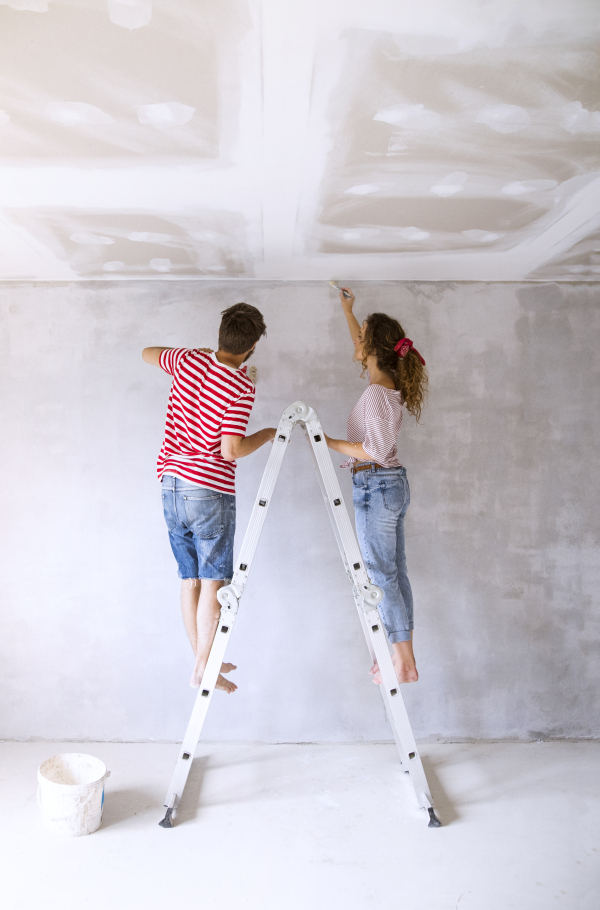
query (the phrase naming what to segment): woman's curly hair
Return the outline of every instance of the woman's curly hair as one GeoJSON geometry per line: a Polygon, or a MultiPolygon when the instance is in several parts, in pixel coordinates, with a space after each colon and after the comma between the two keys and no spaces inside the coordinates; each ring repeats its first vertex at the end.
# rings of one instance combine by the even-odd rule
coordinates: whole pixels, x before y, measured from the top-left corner
{"type": "Polygon", "coordinates": [[[376,355],[379,368],[392,376],[396,389],[401,392],[403,403],[411,414],[419,421],[428,391],[428,376],[426,368],[412,349],[403,358],[399,358],[394,348],[400,339],[406,337],[403,328],[397,320],[383,313],[373,313],[367,317],[364,336],[362,361],[363,371],[367,368],[367,356],[376,355]]]}

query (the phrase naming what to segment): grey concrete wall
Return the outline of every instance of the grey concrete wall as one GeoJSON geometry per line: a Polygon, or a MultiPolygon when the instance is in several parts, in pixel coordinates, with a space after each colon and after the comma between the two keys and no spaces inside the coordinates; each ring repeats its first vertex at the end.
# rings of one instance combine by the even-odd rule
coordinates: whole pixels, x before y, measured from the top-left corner
{"type": "MultiPolygon", "coordinates": [[[[179,615],[179,585],[165,530],[154,467],[162,436],[169,379],[139,356],[144,345],[213,345],[222,308],[242,299],[264,311],[269,331],[256,356],[259,377],[250,430],[275,423],[284,407],[299,396],[315,405],[329,434],[343,436],[348,413],[364,387],[335,297],[322,283],[121,283],[0,286],[2,413],[2,659],[0,735],[18,738],[181,739],[195,695],[188,685],[192,658],[179,615]]],[[[598,382],[600,323],[597,286],[372,283],[357,286],[358,316],[380,308],[398,316],[429,363],[432,396],[421,427],[407,419],[399,444],[412,489],[406,545],[416,604],[415,646],[422,681],[404,690],[416,734],[421,737],[597,736],[598,620],[598,382]]],[[[298,431],[289,448],[232,641],[229,657],[239,664],[237,695],[215,697],[205,732],[207,738],[234,740],[348,740],[390,738],[378,693],[368,679],[368,655],[302,434],[298,431]]],[[[238,546],[268,453],[264,448],[239,464],[238,546]]],[[[350,505],[350,477],[340,471],[342,487],[350,505]]]]}

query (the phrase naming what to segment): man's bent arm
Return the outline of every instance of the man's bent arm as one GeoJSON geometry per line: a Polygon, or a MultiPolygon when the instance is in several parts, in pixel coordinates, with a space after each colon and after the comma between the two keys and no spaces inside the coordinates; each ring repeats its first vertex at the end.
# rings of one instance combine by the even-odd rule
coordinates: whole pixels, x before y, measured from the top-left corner
{"type": "Polygon", "coordinates": [[[147,347],[143,349],[142,354],[144,361],[152,365],[160,366],[160,356],[163,351],[171,349],[167,347],[158,347],[147,347]]]}
{"type": "Polygon", "coordinates": [[[221,453],[223,458],[227,461],[233,462],[242,457],[249,455],[266,443],[273,440],[276,434],[276,428],[265,428],[247,437],[243,437],[232,435],[222,435],[221,440],[221,453]]]}

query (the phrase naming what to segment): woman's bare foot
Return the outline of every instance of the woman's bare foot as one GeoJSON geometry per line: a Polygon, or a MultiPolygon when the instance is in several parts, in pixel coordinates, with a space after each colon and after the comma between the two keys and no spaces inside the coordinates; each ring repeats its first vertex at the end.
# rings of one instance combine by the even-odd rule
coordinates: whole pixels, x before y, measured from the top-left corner
{"type": "MultiPolygon", "coordinates": [[[[235,691],[237,688],[236,684],[226,679],[220,673],[216,684],[216,688],[225,691],[229,694],[235,691]]],[[[190,683],[191,688],[199,688],[204,671],[205,667],[195,664],[190,683]]],[[[228,673],[236,669],[236,665],[224,662],[221,666],[222,673],[228,673]]]]}
{"type": "MultiPolygon", "coordinates": [[[[412,641],[406,641],[392,644],[392,660],[397,679],[399,683],[408,683],[418,681],[418,674],[412,645],[412,641]]],[[[372,681],[379,686],[382,682],[381,671],[376,661],[369,672],[372,676],[372,681]]]]}

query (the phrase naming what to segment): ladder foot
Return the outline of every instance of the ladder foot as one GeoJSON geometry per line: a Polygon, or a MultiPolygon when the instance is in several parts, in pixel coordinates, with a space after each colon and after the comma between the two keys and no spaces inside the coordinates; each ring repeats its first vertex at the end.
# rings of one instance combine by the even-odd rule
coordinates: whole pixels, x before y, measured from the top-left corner
{"type": "Polygon", "coordinates": [[[428,810],[430,821],[429,819],[428,828],[437,828],[441,827],[441,823],[435,814],[433,807],[429,807],[428,810]]]}
{"type": "Polygon", "coordinates": [[[173,828],[173,823],[172,817],[173,809],[171,808],[167,808],[165,816],[159,823],[160,826],[164,828],[173,828]]]}

